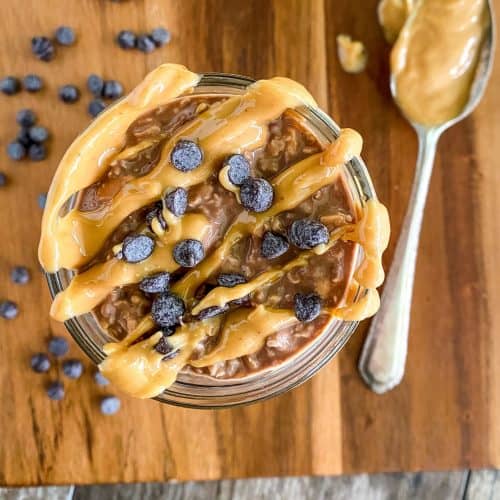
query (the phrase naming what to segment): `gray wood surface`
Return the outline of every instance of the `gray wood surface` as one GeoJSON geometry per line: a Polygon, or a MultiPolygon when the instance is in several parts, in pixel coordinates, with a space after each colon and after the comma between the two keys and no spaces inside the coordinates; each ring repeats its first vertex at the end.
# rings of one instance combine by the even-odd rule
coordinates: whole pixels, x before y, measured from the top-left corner
{"type": "Polygon", "coordinates": [[[0,488],[0,500],[181,500],[359,500],[500,500],[500,476],[497,470],[480,470],[474,471],[376,474],[372,475],[365,474],[350,476],[322,477],[275,478],[176,483],[153,483],[118,485],[80,486],[32,488],[0,488]]]}

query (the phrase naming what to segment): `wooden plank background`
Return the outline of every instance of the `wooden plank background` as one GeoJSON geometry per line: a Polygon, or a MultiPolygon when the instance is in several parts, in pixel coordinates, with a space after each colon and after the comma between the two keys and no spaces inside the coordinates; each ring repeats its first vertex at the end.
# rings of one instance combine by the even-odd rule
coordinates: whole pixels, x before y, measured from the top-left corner
{"type": "MultiPolygon", "coordinates": [[[[294,78],[306,85],[321,105],[344,126],[356,127],[365,137],[364,155],[381,199],[389,206],[394,232],[398,232],[408,198],[416,154],[416,137],[392,104],[388,88],[388,49],[376,24],[376,0],[129,0],[118,4],[107,0],[3,0],[0,21],[0,75],[40,73],[48,85],[40,95],[0,96],[0,149],[16,135],[15,111],[31,106],[53,133],[50,158],[42,163],[15,163],[3,156],[0,168],[10,176],[10,185],[0,191],[0,295],[19,302],[22,314],[14,321],[0,323],[0,485],[28,485],[292,475],[500,466],[500,393],[498,389],[500,358],[500,274],[496,256],[500,254],[500,225],[496,203],[500,196],[500,98],[498,65],[483,103],[474,116],[446,133],[440,146],[424,224],[417,274],[407,377],[399,388],[380,397],[365,389],[355,369],[365,327],[361,328],[343,352],[309,383],[274,400],[244,408],[220,411],[192,411],[124,398],[122,411],[114,417],[101,417],[95,403],[100,393],[88,372],[79,382],[67,383],[67,396],[61,404],[47,401],[42,387],[52,376],[35,376],[28,368],[31,353],[44,349],[51,330],[62,333],[63,328],[48,319],[49,295],[35,259],[40,219],[36,196],[45,190],[64,150],[89,120],[85,110],[90,97],[83,87],[90,71],[121,80],[128,90],[161,61],[181,62],[196,71],[227,71],[263,78],[278,74],[294,78]],[[164,23],[173,33],[172,44],[149,55],[122,51],[113,43],[113,35],[125,28],[143,31],[164,23]],[[56,59],[49,64],[34,60],[29,51],[30,36],[51,33],[60,23],[75,26],[79,37],[76,47],[59,49],[56,59]],[[354,76],[343,73],[336,59],[335,36],[343,31],[365,41],[371,55],[366,73],[354,76]],[[11,265],[27,264],[35,275],[32,283],[24,287],[12,285],[7,277],[11,265]],[[70,106],[57,101],[57,86],[73,82],[82,88],[82,101],[70,106]]],[[[396,238],[385,256],[388,265],[396,238]]],[[[80,355],[76,345],[72,345],[72,355],[80,355]]]]}

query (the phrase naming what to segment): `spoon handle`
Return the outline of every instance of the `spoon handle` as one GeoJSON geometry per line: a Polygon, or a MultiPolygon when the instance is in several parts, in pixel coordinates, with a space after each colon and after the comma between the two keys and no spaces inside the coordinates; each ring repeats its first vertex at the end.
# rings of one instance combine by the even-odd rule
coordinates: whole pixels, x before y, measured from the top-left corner
{"type": "Polygon", "coordinates": [[[441,131],[435,128],[429,129],[418,129],[419,151],[411,195],[392,263],[386,280],[379,310],[372,322],[364,344],[358,367],[362,378],[375,393],[383,393],[397,386],[403,378],[406,358],[414,277],[421,225],[438,141],[441,131]]]}

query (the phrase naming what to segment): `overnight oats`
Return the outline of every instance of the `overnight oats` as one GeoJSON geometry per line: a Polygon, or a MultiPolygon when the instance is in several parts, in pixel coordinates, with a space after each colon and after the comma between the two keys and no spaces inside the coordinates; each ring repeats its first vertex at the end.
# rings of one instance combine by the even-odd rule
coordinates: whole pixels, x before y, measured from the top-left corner
{"type": "Polygon", "coordinates": [[[354,322],[375,314],[379,303],[377,288],[383,281],[381,258],[390,234],[387,212],[377,200],[359,156],[363,140],[351,129],[333,130],[331,121],[318,110],[312,96],[299,84],[283,77],[254,82],[230,75],[198,75],[181,66],[166,63],[152,72],[131,94],[98,117],[67,151],[52,182],[44,215],[39,255],[55,296],[50,315],[66,323],[74,336],[113,384],[130,395],[198,406],[233,404],[260,399],[286,390],[314,373],[331,355],[335,335],[352,331],[354,322]],[[322,132],[308,115],[322,123],[322,132]],[[189,391],[189,402],[178,395],[189,391]],[[273,389],[266,393],[265,380],[273,389]]]}

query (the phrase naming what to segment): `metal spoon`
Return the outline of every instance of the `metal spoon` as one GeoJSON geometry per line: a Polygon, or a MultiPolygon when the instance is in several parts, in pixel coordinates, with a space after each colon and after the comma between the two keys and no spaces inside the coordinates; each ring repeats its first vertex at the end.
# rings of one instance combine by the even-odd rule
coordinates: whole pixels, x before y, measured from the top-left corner
{"type": "MultiPolygon", "coordinates": [[[[413,286],[420,231],[437,145],[440,135],[447,129],[469,115],[481,100],[490,75],[494,57],[495,37],[494,17],[491,1],[488,0],[490,24],[483,43],[477,68],[468,103],[457,117],[438,126],[428,127],[416,123],[410,122],[416,131],[419,144],[418,156],[414,180],[408,208],[406,213],[390,270],[386,280],[379,311],[373,320],[364,344],[358,367],[362,378],[373,391],[380,394],[392,389],[400,383],[404,374],[407,349],[413,286]]],[[[394,77],[391,75],[391,92],[397,103],[394,77]]]]}

